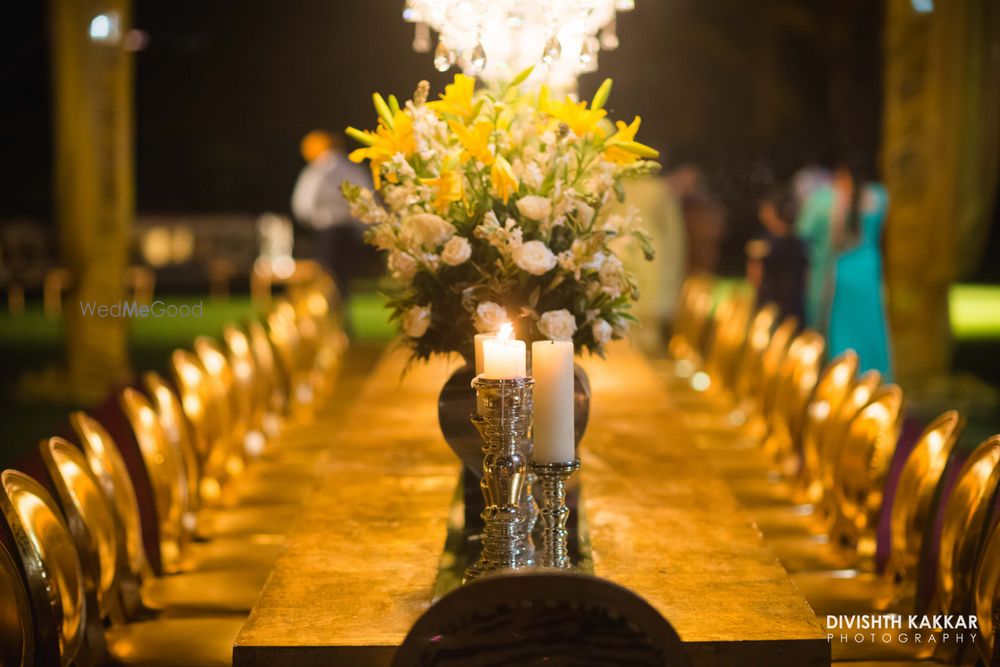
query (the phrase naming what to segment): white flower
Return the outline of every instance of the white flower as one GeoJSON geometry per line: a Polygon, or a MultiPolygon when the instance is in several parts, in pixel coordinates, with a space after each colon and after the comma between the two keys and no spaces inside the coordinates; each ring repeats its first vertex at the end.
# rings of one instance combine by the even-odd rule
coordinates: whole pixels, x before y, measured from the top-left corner
{"type": "Polygon", "coordinates": [[[523,270],[534,275],[543,275],[556,266],[557,259],[550,249],[541,240],[532,240],[519,245],[513,248],[512,255],[515,264],[523,270]]]}
{"type": "Polygon", "coordinates": [[[426,246],[436,247],[444,242],[456,232],[454,226],[436,214],[428,213],[420,213],[406,217],[402,224],[402,236],[405,242],[415,247],[426,246]]]}
{"type": "Polygon", "coordinates": [[[430,325],[431,319],[430,307],[416,306],[411,306],[405,313],[402,320],[402,327],[405,334],[412,338],[420,338],[426,333],[430,325]]]}
{"type": "Polygon", "coordinates": [[[561,310],[549,311],[542,314],[537,325],[538,330],[548,339],[555,340],[571,340],[577,328],[576,320],[572,314],[566,309],[559,309],[561,310]]]}
{"type": "Polygon", "coordinates": [[[545,197],[534,195],[528,195],[518,200],[516,205],[522,216],[535,221],[542,221],[548,218],[551,211],[552,205],[551,200],[545,197]]]}
{"type": "Polygon", "coordinates": [[[462,264],[470,258],[471,254],[471,247],[467,239],[461,236],[456,235],[447,241],[441,253],[441,261],[450,266],[456,266],[462,264]]]}
{"type": "Polygon", "coordinates": [[[506,310],[498,304],[490,301],[480,303],[477,307],[473,318],[475,327],[480,333],[491,333],[499,331],[501,325],[508,320],[506,310]]]}
{"type": "Polygon", "coordinates": [[[398,250],[394,250],[389,253],[387,264],[391,276],[397,279],[408,281],[412,279],[416,273],[418,266],[416,259],[409,254],[398,250]]]}
{"type": "Polygon", "coordinates": [[[608,322],[603,319],[597,319],[592,325],[592,332],[594,340],[600,345],[604,345],[611,341],[613,333],[613,328],[608,322]]]}

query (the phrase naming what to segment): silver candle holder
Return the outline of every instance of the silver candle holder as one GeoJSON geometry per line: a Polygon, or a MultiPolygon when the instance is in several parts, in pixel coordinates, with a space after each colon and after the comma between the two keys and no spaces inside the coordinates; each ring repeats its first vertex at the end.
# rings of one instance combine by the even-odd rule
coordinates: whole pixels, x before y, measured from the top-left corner
{"type": "Polygon", "coordinates": [[[563,569],[573,568],[568,552],[568,533],[566,526],[570,511],[566,503],[566,483],[580,467],[579,458],[571,462],[541,463],[532,461],[531,468],[538,481],[542,544],[541,556],[538,563],[544,567],[563,569]]]}
{"type": "Polygon", "coordinates": [[[484,525],[481,541],[481,554],[479,560],[465,571],[465,581],[470,581],[489,572],[507,569],[514,570],[528,566],[531,560],[528,529],[530,519],[524,508],[528,456],[524,453],[530,450],[528,435],[532,418],[532,378],[492,379],[477,377],[471,382],[478,396],[479,412],[471,417],[483,440],[483,477],[480,483],[486,506],[482,514],[484,525]]]}

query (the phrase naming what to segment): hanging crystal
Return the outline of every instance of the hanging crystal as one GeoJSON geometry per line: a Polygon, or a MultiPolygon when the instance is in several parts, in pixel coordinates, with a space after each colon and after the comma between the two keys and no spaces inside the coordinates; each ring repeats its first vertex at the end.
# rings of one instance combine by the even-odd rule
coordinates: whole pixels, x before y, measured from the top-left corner
{"type": "Polygon", "coordinates": [[[420,53],[428,53],[431,49],[431,42],[430,29],[427,23],[418,21],[415,25],[414,36],[412,47],[415,52],[420,53]]]}
{"type": "Polygon", "coordinates": [[[546,43],[542,56],[542,60],[546,65],[550,65],[560,59],[562,48],[560,43],[556,35],[552,35],[546,43]]]}
{"type": "Polygon", "coordinates": [[[480,39],[477,42],[471,53],[469,54],[468,59],[471,72],[474,76],[480,74],[485,68],[487,60],[485,50],[480,39]]]}
{"type": "Polygon", "coordinates": [[[455,53],[446,45],[444,41],[439,39],[438,45],[435,50],[434,59],[434,67],[440,72],[445,72],[455,63],[455,53]]]}
{"type": "Polygon", "coordinates": [[[603,49],[608,50],[614,50],[618,48],[619,44],[616,27],[616,19],[612,18],[602,29],[600,33],[600,44],[603,49]]]}
{"type": "Polygon", "coordinates": [[[588,36],[583,40],[579,56],[580,64],[584,67],[584,71],[591,71],[590,68],[595,62],[600,46],[596,37],[588,36]]]}
{"type": "Polygon", "coordinates": [[[404,7],[403,14],[403,20],[407,22],[417,22],[419,19],[419,13],[413,5],[412,0],[407,0],[404,7]]]}
{"type": "Polygon", "coordinates": [[[615,5],[615,9],[622,12],[631,11],[635,8],[634,0],[616,0],[615,5]]]}

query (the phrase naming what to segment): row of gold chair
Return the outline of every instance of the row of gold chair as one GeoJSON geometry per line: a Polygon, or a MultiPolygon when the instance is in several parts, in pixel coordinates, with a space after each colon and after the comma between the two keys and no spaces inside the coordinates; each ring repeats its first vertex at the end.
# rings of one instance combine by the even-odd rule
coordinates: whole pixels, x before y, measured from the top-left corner
{"type": "Polygon", "coordinates": [[[860,372],[858,356],[850,350],[824,364],[825,342],[819,333],[800,329],[793,317],[779,322],[777,308],[766,304],[755,312],[752,295],[737,291],[715,303],[711,278],[699,277],[686,283],[680,304],[679,326],[669,345],[673,363],[668,379],[701,449],[717,474],[724,477],[804,596],[822,620],[829,614],[893,613],[975,615],[980,629],[977,642],[832,642],[833,658],[839,661],[933,661],[943,664],[994,664],[993,615],[1000,599],[1000,533],[994,503],[1000,484],[1000,435],[983,441],[962,462],[957,445],[966,422],[952,409],[933,419],[908,451],[897,450],[905,414],[904,392],[896,385],[883,383],[877,371],[860,372]],[[895,488],[890,497],[888,485],[896,458],[895,488]],[[888,537],[879,545],[880,525],[888,537]]]}
{"type": "Polygon", "coordinates": [[[332,312],[336,297],[331,281],[324,278],[289,292],[261,321],[251,320],[245,327],[227,326],[220,341],[200,336],[189,350],[176,350],[171,357],[171,379],[152,372],[142,377],[142,388],[125,388],[120,405],[139,451],[140,470],[130,470],[120,446],[97,419],[81,411],[70,416],[80,447],[60,437],[49,438],[39,445],[49,482],[9,469],[0,476],[0,505],[16,551],[14,558],[0,545],[0,665],[191,665],[231,664],[232,644],[253,605],[325,454],[325,443],[310,426],[320,396],[328,391],[346,340],[332,312]],[[151,492],[153,525],[144,525],[137,485],[147,484],[151,492]]]}

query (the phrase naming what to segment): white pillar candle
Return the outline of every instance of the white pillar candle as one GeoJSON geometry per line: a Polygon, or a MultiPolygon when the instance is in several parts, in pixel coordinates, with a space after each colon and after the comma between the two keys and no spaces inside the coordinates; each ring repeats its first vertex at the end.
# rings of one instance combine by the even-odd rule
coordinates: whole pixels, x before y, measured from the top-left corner
{"type": "Polygon", "coordinates": [[[574,349],[572,341],[556,341],[546,340],[534,342],[532,346],[532,375],[534,379],[534,411],[533,426],[534,442],[533,459],[540,463],[572,462],[575,458],[574,407],[574,349]]]}
{"type": "Polygon", "coordinates": [[[483,340],[483,352],[484,366],[482,376],[488,379],[508,379],[523,378],[526,374],[526,342],[511,338],[512,330],[511,324],[505,323],[498,334],[492,339],[483,340]]]}
{"type": "Polygon", "coordinates": [[[476,375],[481,375],[484,371],[483,341],[495,338],[496,334],[494,333],[481,333],[474,336],[475,360],[475,371],[476,375]]]}

